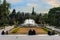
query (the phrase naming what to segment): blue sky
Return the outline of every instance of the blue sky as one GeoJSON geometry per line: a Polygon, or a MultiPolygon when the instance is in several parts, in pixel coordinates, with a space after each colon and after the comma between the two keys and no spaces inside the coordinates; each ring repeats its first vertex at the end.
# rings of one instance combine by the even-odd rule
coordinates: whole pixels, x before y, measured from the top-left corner
{"type": "Polygon", "coordinates": [[[34,7],[36,12],[39,13],[47,13],[48,12],[50,8],[57,7],[59,7],[60,5],[60,0],[7,0],[7,3],[8,1],[11,5],[11,10],[14,9],[16,9],[16,11],[25,12],[30,12],[31,14],[32,8],[33,7],[34,7]]]}

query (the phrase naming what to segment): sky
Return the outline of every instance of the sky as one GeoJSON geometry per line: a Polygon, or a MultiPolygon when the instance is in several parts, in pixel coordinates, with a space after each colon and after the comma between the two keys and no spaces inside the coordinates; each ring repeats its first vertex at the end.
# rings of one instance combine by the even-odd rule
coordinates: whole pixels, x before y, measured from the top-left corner
{"type": "Polygon", "coordinates": [[[32,6],[33,7],[35,8],[35,12],[38,13],[48,13],[49,9],[55,7],[59,7],[60,5],[60,0],[7,0],[7,2],[11,4],[11,11],[14,9],[16,9],[16,11],[25,12],[30,12],[31,14],[32,10],[32,6]]]}

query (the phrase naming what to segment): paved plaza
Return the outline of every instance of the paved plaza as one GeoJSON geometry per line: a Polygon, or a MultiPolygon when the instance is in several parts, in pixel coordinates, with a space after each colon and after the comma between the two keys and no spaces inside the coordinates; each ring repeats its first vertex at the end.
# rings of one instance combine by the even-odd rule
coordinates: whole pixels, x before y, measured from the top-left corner
{"type": "Polygon", "coordinates": [[[0,34],[0,40],[60,40],[60,36],[54,35],[54,36],[42,35],[36,35],[32,36],[26,35],[5,35],[1,36],[0,34]]]}
{"type": "MultiPolygon", "coordinates": [[[[43,34],[39,35],[31,35],[33,36],[27,35],[0,35],[0,39],[1,40],[60,40],[60,37],[58,33],[58,35],[54,35],[50,36],[46,34],[43,34]]],[[[0,34],[1,34],[2,30],[8,31],[12,29],[13,28],[15,27],[13,26],[8,26],[10,27],[6,27],[5,29],[0,30],[0,34]]]]}

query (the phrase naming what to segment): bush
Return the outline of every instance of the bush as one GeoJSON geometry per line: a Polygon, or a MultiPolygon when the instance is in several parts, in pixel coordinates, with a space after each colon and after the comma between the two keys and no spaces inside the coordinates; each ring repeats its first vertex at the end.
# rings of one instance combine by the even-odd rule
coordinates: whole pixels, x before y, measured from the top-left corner
{"type": "Polygon", "coordinates": [[[42,28],[46,31],[47,31],[49,30],[45,27],[42,28]]]}
{"type": "Polygon", "coordinates": [[[14,28],[12,31],[12,33],[16,33],[19,28],[14,28]]]}

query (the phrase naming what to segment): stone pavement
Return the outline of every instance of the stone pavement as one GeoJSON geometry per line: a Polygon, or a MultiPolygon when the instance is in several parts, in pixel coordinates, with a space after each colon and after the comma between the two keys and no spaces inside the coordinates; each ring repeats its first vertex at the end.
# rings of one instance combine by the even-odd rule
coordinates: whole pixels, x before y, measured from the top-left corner
{"type": "Polygon", "coordinates": [[[2,29],[0,30],[0,34],[1,36],[1,32],[4,30],[4,31],[8,31],[12,29],[13,28],[15,27],[13,26],[7,26],[9,27],[5,27],[5,29],[2,29]]]}
{"type": "Polygon", "coordinates": [[[54,30],[58,32],[60,32],[60,29],[58,29],[53,26],[45,26],[48,28],[54,30]]]}
{"type": "Polygon", "coordinates": [[[0,40],[60,40],[60,36],[55,35],[55,36],[42,35],[36,35],[32,36],[26,35],[0,35],[0,40]]]}
{"type": "MultiPolygon", "coordinates": [[[[31,35],[33,36],[25,35],[0,35],[0,39],[1,40],[60,40],[60,36],[58,35],[48,36],[50,35],[45,34],[41,35],[43,34],[39,35],[31,35]]],[[[10,27],[6,27],[5,29],[0,30],[0,34],[1,34],[2,30],[8,31],[13,28],[15,27],[13,26],[8,26],[10,27]]],[[[53,29],[54,29],[54,28],[53,27],[53,29]]],[[[59,29],[59,31],[60,31],[60,30],[59,29]]]]}

